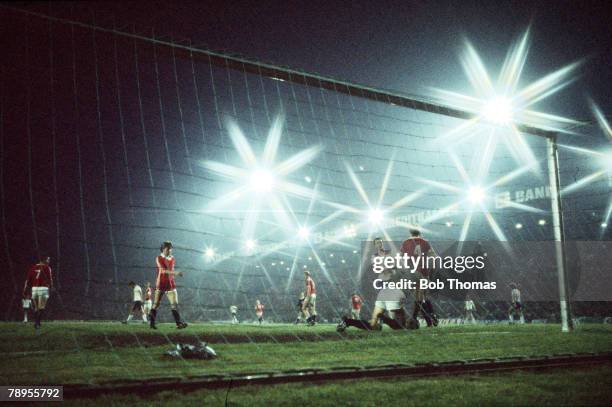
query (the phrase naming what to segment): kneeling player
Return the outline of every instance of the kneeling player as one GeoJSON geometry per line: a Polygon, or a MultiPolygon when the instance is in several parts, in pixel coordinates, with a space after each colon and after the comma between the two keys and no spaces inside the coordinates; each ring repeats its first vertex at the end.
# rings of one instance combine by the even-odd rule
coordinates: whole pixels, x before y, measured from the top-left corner
{"type": "Polygon", "coordinates": [[[23,296],[26,297],[29,287],[31,287],[31,295],[35,310],[34,314],[35,318],[35,327],[36,329],[40,328],[42,316],[49,297],[49,291],[53,288],[52,271],[49,265],[51,260],[50,257],[45,256],[35,265],[30,268],[24,285],[23,296]]]}
{"type": "Polygon", "coordinates": [[[178,297],[174,277],[175,275],[182,276],[182,272],[174,272],[175,259],[172,255],[172,243],[166,240],[160,247],[161,253],[156,259],[157,270],[158,270],[153,306],[149,316],[151,329],[157,329],[155,322],[158,308],[161,300],[164,294],[167,296],[171,306],[173,316],[178,329],[182,329],[187,327],[187,323],[182,321],[178,310],[178,297]]]}

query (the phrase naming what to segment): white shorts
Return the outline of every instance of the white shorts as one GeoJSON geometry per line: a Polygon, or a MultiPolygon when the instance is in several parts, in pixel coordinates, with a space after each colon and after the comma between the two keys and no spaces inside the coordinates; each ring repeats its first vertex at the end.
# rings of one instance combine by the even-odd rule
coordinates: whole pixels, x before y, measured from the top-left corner
{"type": "Polygon", "coordinates": [[[29,309],[31,306],[31,300],[29,299],[22,299],[22,307],[25,309],[29,309]]]}
{"type": "Polygon", "coordinates": [[[42,298],[46,300],[49,296],[49,288],[47,287],[32,287],[32,297],[33,301],[35,299],[42,298]]]}
{"type": "Polygon", "coordinates": [[[388,311],[392,311],[402,309],[404,304],[404,301],[384,301],[378,300],[380,301],[375,301],[375,307],[388,311]]]}
{"type": "Polygon", "coordinates": [[[150,300],[148,300],[144,302],[144,308],[150,310],[152,307],[152,301],[150,300]]]}

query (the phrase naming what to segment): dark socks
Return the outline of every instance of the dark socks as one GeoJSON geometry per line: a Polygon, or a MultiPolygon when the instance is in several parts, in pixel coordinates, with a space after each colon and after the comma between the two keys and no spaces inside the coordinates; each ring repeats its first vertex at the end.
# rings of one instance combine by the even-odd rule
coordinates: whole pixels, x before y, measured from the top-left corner
{"type": "Polygon", "coordinates": [[[172,309],[172,314],[176,324],[179,325],[181,324],[180,314],[179,314],[178,310],[174,309],[172,309]]]}
{"type": "Polygon", "coordinates": [[[373,329],[369,322],[370,321],[353,319],[346,318],[344,321],[345,322],[347,326],[352,326],[359,329],[366,330],[371,330],[373,329]]]}
{"type": "Polygon", "coordinates": [[[156,309],[151,309],[149,316],[151,326],[155,326],[155,323],[157,311],[156,309]]]}
{"type": "Polygon", "coordinates": [[[387,324],[390,327],[395,330],[401,329],[405,329],[404,328],[398,321],[383,314],[383,315],[379,316],[383,323],[387,324]]]}

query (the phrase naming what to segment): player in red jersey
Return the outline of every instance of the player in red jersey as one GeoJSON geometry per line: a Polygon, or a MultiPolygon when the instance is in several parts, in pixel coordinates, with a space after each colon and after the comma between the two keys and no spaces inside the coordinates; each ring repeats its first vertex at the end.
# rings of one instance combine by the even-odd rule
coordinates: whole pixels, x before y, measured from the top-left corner
{"type": "MultiPolygon", "coordinates": [[[[410,229],[411,237],[404,241],[401,249],[401,253],[415,258],[423,256],[423,261],[428,257],[436,257],[437,255],[427,240],[421,237],[420,229],[410,229]]],[[[426,291],[419,288],[418,284],[415,293],[415,300],[412,317],[415,321],[420,311],[422,313],[428,327],[434,326],[438,326],[438,319],[434,312],[432,303],[426,297],[426,291]]],[[[431,273],[430,269],[423,267],[419,264],[415,272],[419,274],[419,278],[424,279],[428,279],[431,273]]]]}
{"type": "Polygon", "coordinates": [[[362,299],[357,293],[353,293],[351,297],[351,318],[356,319],[360,319],[360,310],[362,306],[362,299]]]}
{"type": "Polygon", "coordinates": [[[261,325],[263,321],[263,315],[265,306],[257,299],[256,301],[255,308],[255,312],[258,319],[259,324],[261,325]]]}
{"type": "Polygon", "coordinates": [[[314,326],[316,322],[317,313],[316,312],[316,285],[309,271],[304,271],[305,279],[306,290],[305,299],[302,306],[303,312],[306,319],[306,323],[310,326],[314,326]]]}
{"type": "Polygon", "coordinates": [[[145,315],[149,315],[152,308],[152,305],[153,291],[149,282],[147,282],[146,285],[145,295],[144,308],[145,315]]]}
{"type": "Polygon", "coordinates": [[[24,285],[23,294],[24,298],[27,296],[29,287],[31,290],[31,297],[35,307],[34,315],[35,317],[35,328],[38,329],[41,325],[41,319],[49,297],[49,292],[53,287],[52,271],[49,265],[51,260],[49,256],[43,256],[39,262],[31,267],[29,271],[24,285]]]}
{"type": "Polygon", "coordinates": [[[178,329],[186,328],[187,324],[181,320],[178,310],[178,297],[174,277],[177,276],[182,276],[182,272],[174,272],[175,259],[172,255],[172,243],[168,241],[164,241],[160,248],[161,253],[156,257],[157,273],[156,288],[154,296],[153,306],[149,315],[150,325],[151,329],[157,329],[155,322],[158,307],[164,294],[166,294],[171,305],[172,313],[178,329]]]}

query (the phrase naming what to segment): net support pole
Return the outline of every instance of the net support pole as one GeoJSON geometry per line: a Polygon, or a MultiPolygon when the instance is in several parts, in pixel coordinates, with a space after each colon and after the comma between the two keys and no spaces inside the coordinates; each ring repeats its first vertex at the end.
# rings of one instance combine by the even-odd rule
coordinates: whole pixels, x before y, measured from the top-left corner
{"type": "Polygon", "coordinates": [[[560,190],[560,182],[558,156],[557,139],[556,135],[547,138],[547,157],[551,202],[552,221],[555,245],[555,255],[558,278],[560,309],[562,328],[562,332],[569,332],[573,330],[573,324],[571,314],[568,282],[565,252],[565,241],[562,205],[560,190]]]}

